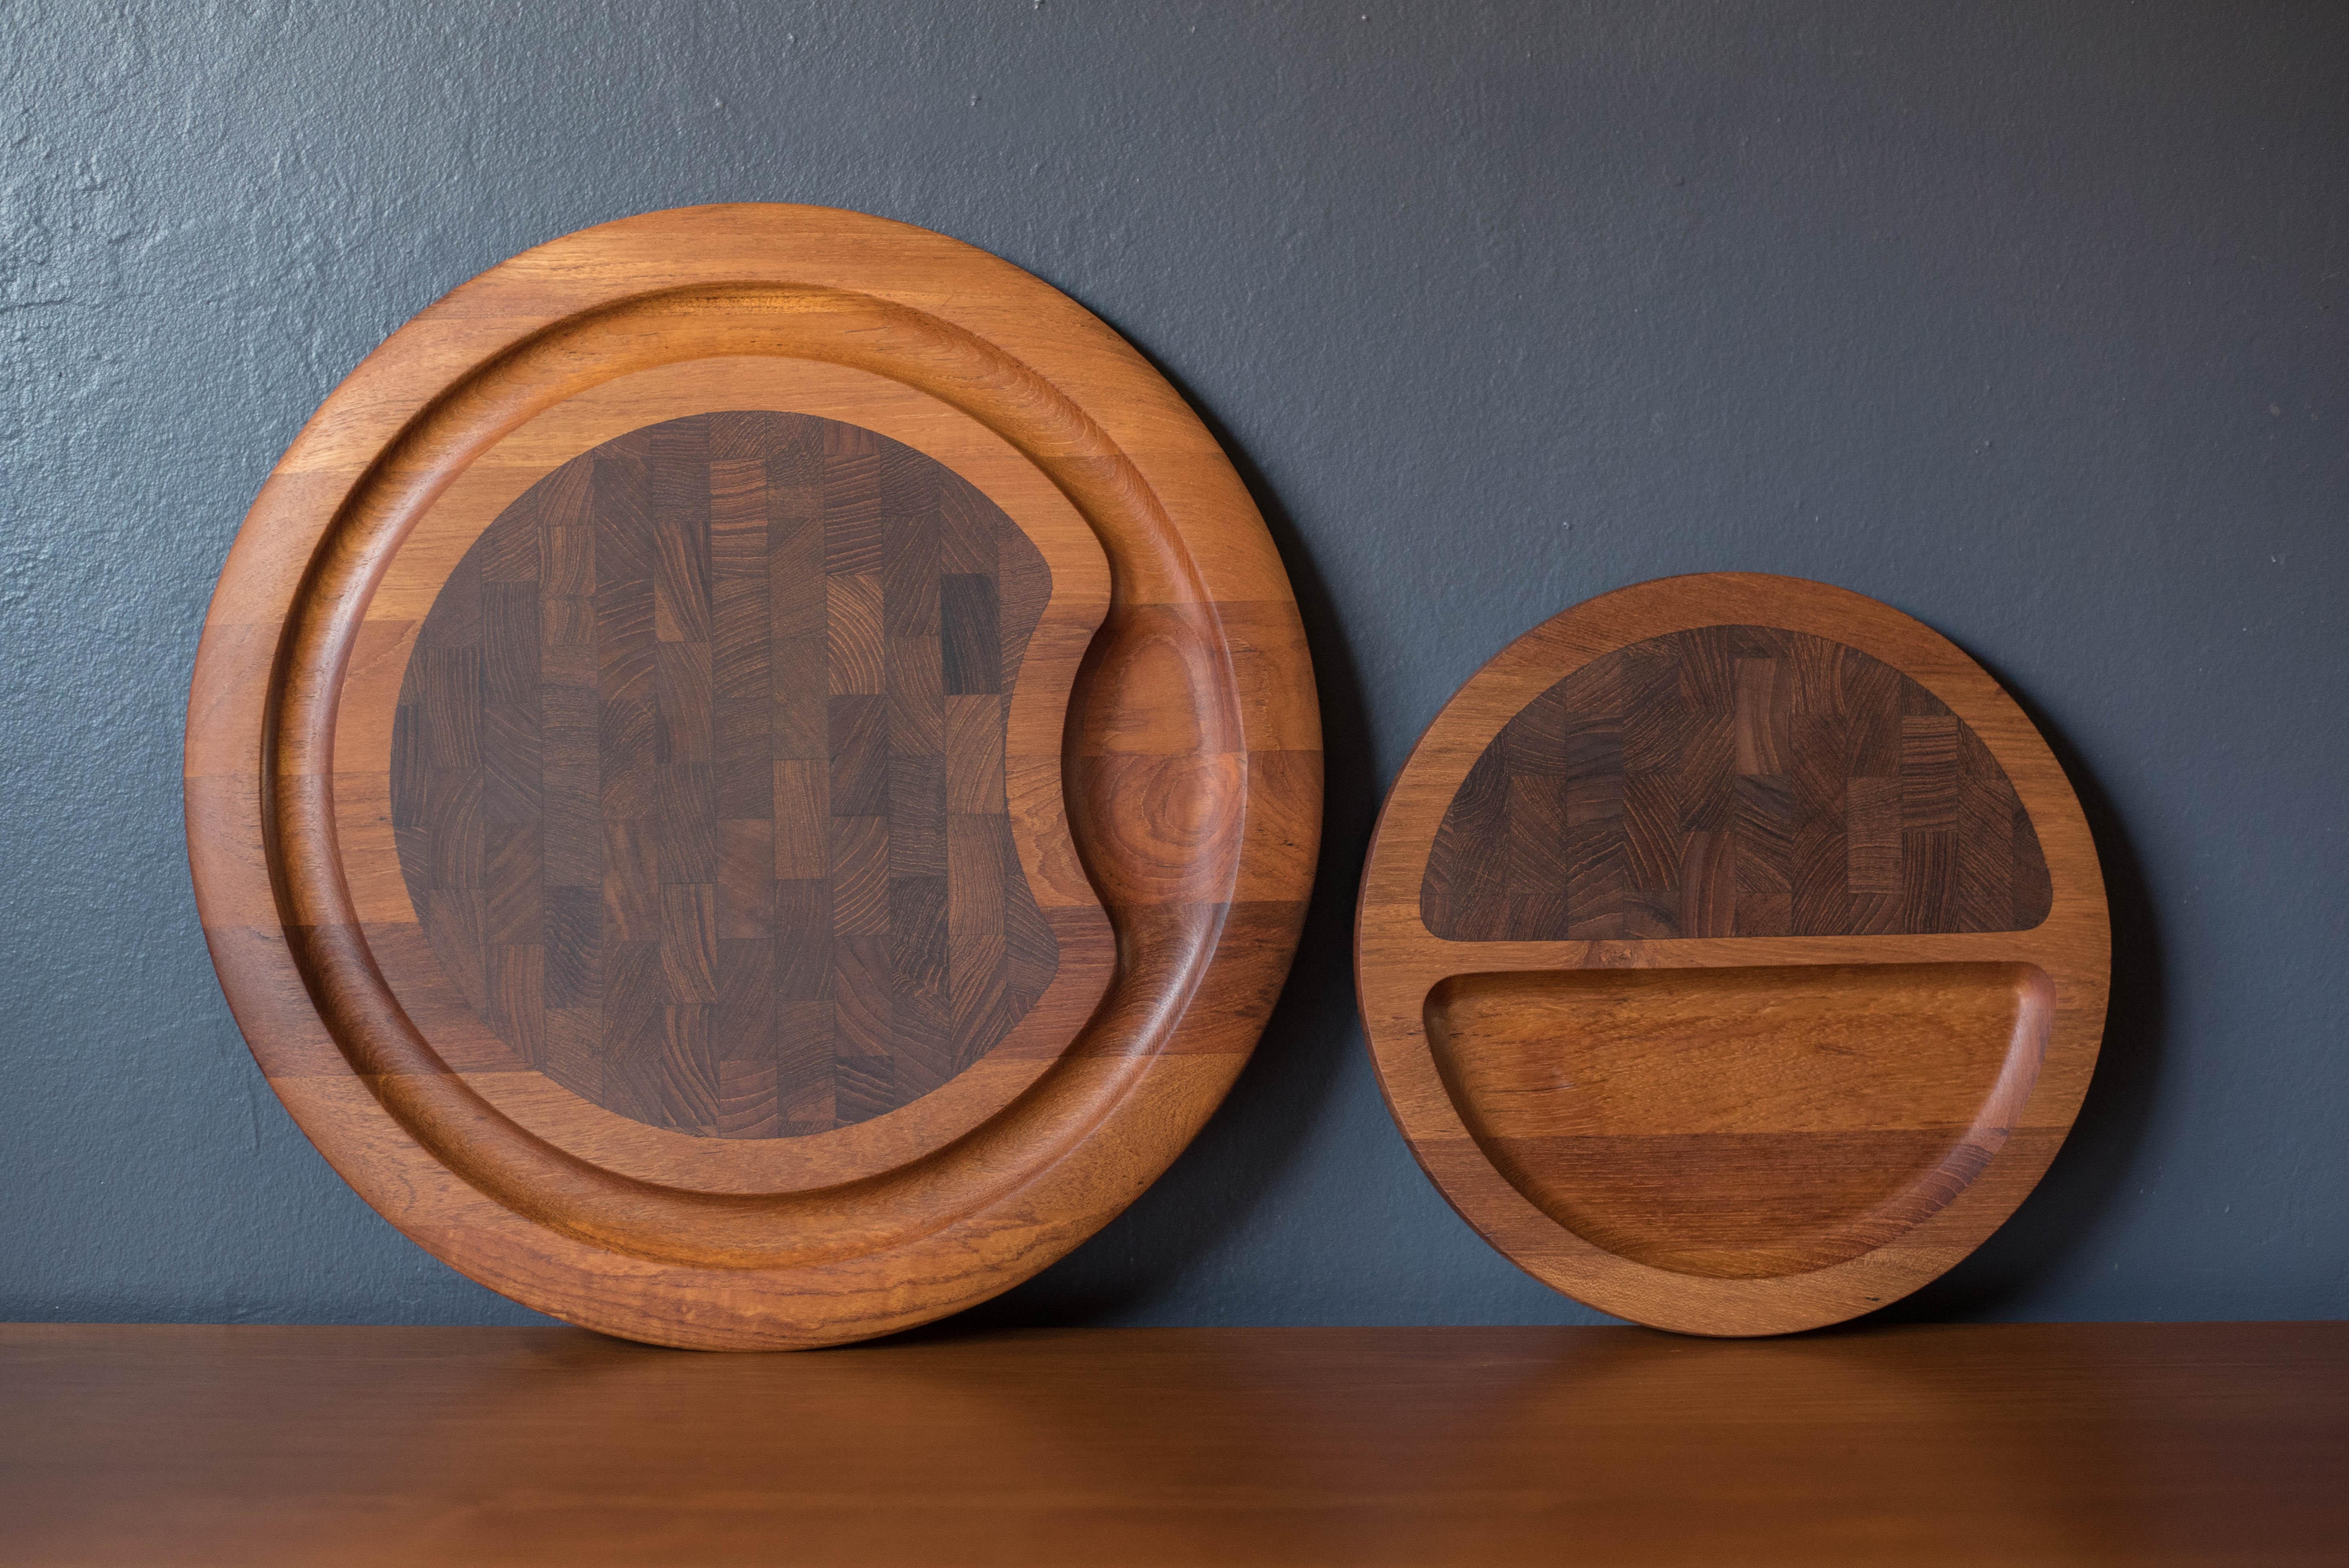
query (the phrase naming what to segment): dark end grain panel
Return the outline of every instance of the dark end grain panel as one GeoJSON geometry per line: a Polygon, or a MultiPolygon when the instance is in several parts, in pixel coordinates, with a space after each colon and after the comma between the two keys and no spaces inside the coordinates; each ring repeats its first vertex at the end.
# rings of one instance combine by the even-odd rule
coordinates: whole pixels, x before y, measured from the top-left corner
{"type": "Polygon", "coordinates": [[[1970,729],[1918,683],[1858,650],[1811,634],[1760,625],[1718,625],[1667,634],[1603,655],[1557,682],[1508,722],[1470,770],[1439,826],[1421,892],[1422,917],[1433,935],[1457,941],[1671,940],[1679,938],[1943,934],[2027,930],[2047,917],[2052,894],[2040,841],[2003,769],[1970,729]]]}
{"type": "Polygon", "coordinates": [[[647,1124],[716,1138],[778,1138],[818,1133],[885,1114],[939,1087],[986,1056],[1025,1016],[1058,968],[1058,948],[1017,861],[1003,784],[1005,703],[1051,589],[1041,554],[1000,509],[944,466],[872,430],[810,416],[742,410],[675,419],[607,441],[548,475],[501,514],[460,563],[420,627],[395,717],[391,798],[404,880],[431,946],[452,981],[520,1057],[595,1104],[647,1124]]]}

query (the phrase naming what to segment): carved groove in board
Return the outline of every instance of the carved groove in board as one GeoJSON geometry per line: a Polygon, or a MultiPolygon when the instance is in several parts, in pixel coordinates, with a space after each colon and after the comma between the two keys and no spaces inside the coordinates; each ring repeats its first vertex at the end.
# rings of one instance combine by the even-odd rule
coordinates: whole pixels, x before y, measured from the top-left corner
{"type": "Polygon", "coordinates": [[[939,463],[868,429],[811,416],[745,411],[677,418],[607,441],[552,472],[501,514],[458,565],[424,622],[404,678],[394,733],[391,805],[403,878],[440,965],[481,1017],[523,1059],[590,1101],[645,1123],[707,1136],[757,1139],[822,1133],[906,1105],[970,1068],[1006,1037],[1052,980],[1059,951],[1019,865],[1005,801],[1004,733],[1008,697],[1052,584],[1044,559],[1001,509],[939,463]]]}

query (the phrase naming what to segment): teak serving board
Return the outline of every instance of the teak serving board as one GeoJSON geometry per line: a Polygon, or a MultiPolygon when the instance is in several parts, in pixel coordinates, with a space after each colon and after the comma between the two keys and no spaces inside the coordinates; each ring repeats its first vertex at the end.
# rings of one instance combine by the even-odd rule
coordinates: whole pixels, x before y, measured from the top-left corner
{"type": "Polygon", "coordinates": [[[1357,939],[1359,995],[1389,1108],[1432,1180],[1491,1243],[1539,1279],[1604,1311],[1661,1327],[1715,1336],[1788,1332],[1850,1318],[1919,1288],[1979,1246],[2040,1179],[2076,1114],[2098,1051],[2108,986],[2109,933],[2100,872],[2085,820],[2056,760],[2016,705],[1963,652],[1915,620],[1857,593],[1792,578],[1716,573],[1655,581],[1590,600],[1529,632],[1481,669],[1431,725],[1389,794],[1366,867],[1357,939]]]}
{"type": "Polygon", "coordinates": [[[1009,1288],[1095,1232],[1163,1171],[1215,1108],[1254,1045],[1291,955],[1317,853],[1321,758],[1311,674],[1289,586],[1260,519],[1220,449],[1179,397],[1115,333],[1013,265],[932,232],[831,209],[751,205],[658,212],[570,235],[492,268],[407,325],[329,397],[268,480],[231,553],[207,621],[191,699],[186,786],[191,854],[206,934],[229,1000],[274,1088],[337,1171],[397,1226],[457,1269],[530,1305],[607,1332],[678,1346],[746,1348],[833,1344],[921,1323],[1009,1288]]]}

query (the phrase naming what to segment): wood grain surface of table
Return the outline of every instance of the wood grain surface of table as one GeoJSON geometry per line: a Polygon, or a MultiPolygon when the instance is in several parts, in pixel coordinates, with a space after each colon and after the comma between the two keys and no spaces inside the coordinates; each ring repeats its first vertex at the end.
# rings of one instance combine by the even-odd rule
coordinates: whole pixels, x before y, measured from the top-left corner
{"type": "Polygon", "coordinates": [[[662,1351],[567,1329],[30,1326],[0,1328],[0,1561],[20,1564],[1050,1564],[1976,1563],[2331,1564],[2349,1558],[2349,1324],[1882,1326],[1766,1342],[1701,1341],[1629,1328],[1095,1329],[925,1336],[838,1351],[746,1357],[662,1351]]]}

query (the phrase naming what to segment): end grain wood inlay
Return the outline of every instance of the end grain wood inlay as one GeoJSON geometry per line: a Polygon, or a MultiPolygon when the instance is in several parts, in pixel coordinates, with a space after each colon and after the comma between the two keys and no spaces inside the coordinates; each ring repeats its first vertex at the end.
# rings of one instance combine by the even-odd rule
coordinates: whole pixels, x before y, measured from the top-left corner
{"type": "Polygon", "coordinates": [[[1004,778],[1005,709],[1051,583],[1044,559],[1002,511],[938,462],[868,429],[808,416],[733,410],[669,421],[609,441],[560,467],[504,511],[460,562],[421,626],[401,689],[393,739],[390,801],[401,870],[426,934],[449,977],[519,1057],[585,1099],[634,1119],[705,1136],[755,1139],[819,1133],[890,1111],[945,1084],[999,1044],[1051,983],[1059,956],[1012,845],[1004,778]]]}
{"type": "Polygon", "coordinates": [[[1651,639],[1594,660],[1547,689],[1506,726],[1467,773],[1439,829],[1421,892],[1423,919],[1433,934],[1458,942],[1880,934],[2025,930],[2044,920],[2052,894],[2038,839],[2002,768],[1972,730],[1918,683],[1866,654],[1824,638],[1761,625],[1705,626],[1651,639]]]}
{"type": "Polygon", "coordinates": [[[1538,1278],[1601,1309],[1657,1326],[1712,1336],[1785,1333],[1856,1316],[1927,1284],[1982,1242],[2040,1179],[2076,1113],[2097,1053],[2108,980],[2108,930],[2095,848],[2063,771],[2015,704],[1963,653],[1911,618],[1855,593],[1796,579],[1726,573],[1661,580],[1606,594],[1547,621],[1487,663],[1432,724],[1389,795],[1365,871],[1356,972],[1369,1040],[1390,1107],[1431,1179],[1490,1243],[1538,1278]]]}
{"type": "Polygon", "coordinates": [[[1134,1200],[1198,1132],[1252,1052],[1293,954],[1318,852],[1321,755],[1310,664],[1287,574],[1245,487],[1198,418],[1133,348],[1068,297],[1001,260],[925,230],[825,208],[750,204],[657,212],[563,237],[462,284],[371,354],[306,425],[256,499],[212,598],[190,696],[185,785],[191,871],[207,940],[227,996],[274,1091],[337,1171],[383,1216],[453,1268],[533,1307],[607,1333],[692,1348],[771,1349],[835,1344],[908,1328],[997,1295],[1061,1258],[1134,1200]]]}

